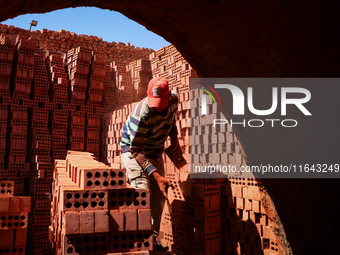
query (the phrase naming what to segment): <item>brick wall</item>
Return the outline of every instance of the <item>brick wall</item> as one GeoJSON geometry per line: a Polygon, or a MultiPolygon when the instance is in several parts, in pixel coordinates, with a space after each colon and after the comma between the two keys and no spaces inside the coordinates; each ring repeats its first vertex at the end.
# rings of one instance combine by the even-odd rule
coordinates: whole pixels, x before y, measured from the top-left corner
{"type": "MultiPolygon", "coordinates": [[[[67,234],[62,234],[63,227],[56,223],[74,217],[80,221],[82,212],[88,209],[80,210],[78,204],[67,213],[59,208],[65,205],[54,201],[54,209],[50,212],[50,203],[57,195],[55,188],[63,186],[63,181],[82,193],[98,186],[117,184],[104,179],[77,179],[76,170],[63,170],[67,178],[58,180],[59,166],[54,165],[55,160],[64,160],[68,150],[88,151],[108,165],[112,171],[121,170],[121,149],[119,145],[122,126],[138,101],[146,96],[146,88],[150,78],[161,76],[169,80],[170,86],[179,96],[179,105],[176,123],[179,133],[179,144],[185,161],[192,162],[223,164],[238,168],[245,164],[240,145],[230,126],[226,125],[219,129],[213,127],[208,118],[199,116],[201,90],[190,90],[190,78],[196,78],[196,73],[172,44],[153,52],[145,58],[129,60],[130,56],[117,54],[112,60],[109,54],[94,50],[93,46],[83,45],[58,53],[55,48],[36,48],[45,41],[34,36],[30,37],[1,34],[0,42],[0,181],[14,182],[13,194],[19,196],[28,195],[32,197],[31,213],[29,217],[29,254],[49,254],[51,229],[56,232],[56,251],[75,251],[86,247],[75,247],[67,234]],[[54,223],[49,228],[51,216],[54,223]]],[[[196,179],[190,178],[189,164],[177,169],[170,158],[164,154],[165,175],[173,184],[169,190],[170,204],[165,207],[162,218],[160,237],[162,243],[170,246],[176,254],[262,254],[278,254],[280,246],[271,228],[273,219],[267,216],[261,197],[263,187],[256,179],[237,175],[226,178],[214,178],[196,179]]],[[[146,223],[131,222],[126,226],[118,220],[125,217],[148,214],[127,205],[123,208],[117,207],[115,199],[107,199],[108,208],[92,207],[92,217],[84,213],[84,219],[92,218],[95,223],[96,210],[112,209],[111,217],[117,220],[117,231],[135,231],[136,226],[143,229],[146,223]],[[121,216],[120,209],[127,209],[121,216]]],[[[217,110],[217,106],[208,100],[209,115],[224,118],[217,110]]],[[[112,245],[108,242],[100,245],[110,251],[122,251],[122,243],[112,245]]],[[[93,229],[70,234],[92,234],[91,238],[100,238],[93,229]]],[[[11,29],[16,32],[28,33],[26,31],[11,29]]],[[[88,205],[100,201],[87,201],[88,205]]],[[[144,51],[135,48],[135,53],[144,51]]],[[[119,233],[114,238],[122,238],[119,233]]],[[[166,147],[171,146],[168,139],[166,147]]]]}
{"type": "Polygon", "coordinates": [[[46,49],[52,52],[59,51],[65,53],[71,49],[81,46],[90,50],[93,51],[99,52],[107,56],[109,60],[113,60],[123,62],[125,65],[134,60],[148,57],[154,50],[142,47],[141,48],[128,44],[130,43],[125,44],[118,42],[107,42],[96,36],[82,35],[83,34],[77,35],[76,33],[63,30],[55,31],[45,29],[34,31],[30,31],[12,26],[8,26],[4,24],[0,24],[0,33],[14,35],[18,34],[27,36],[28,37],[33,36],[36,40],[36,47],[46,49]]]}

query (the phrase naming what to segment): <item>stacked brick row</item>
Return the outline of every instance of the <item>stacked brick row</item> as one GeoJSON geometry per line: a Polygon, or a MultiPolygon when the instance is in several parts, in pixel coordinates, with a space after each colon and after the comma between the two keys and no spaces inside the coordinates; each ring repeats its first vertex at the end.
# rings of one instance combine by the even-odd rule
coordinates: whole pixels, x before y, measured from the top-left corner
{"type": "MultiPolygon", "coordinates": [[[[16,46],[15,50],[11,75],[11,96],[14,98],[23,99],[27,99],[30,97],[31,89],[31,83],[34,76],[34,61],[35,43],[34,39],[30,38],[26,38],[21,36],[16,36],[16,46]]],[[[35,96],[36,91],[32,91],[32,95],[35,96]]]]}
{"type": "Polygon", "coordinates": [[[77,105],[85,105],[86,95],[86,89],[88,85],[89,65],[90,67],[91,57],[92,51],[86,48],[82,47],[78,47],[70,50],[67,53],[67,63],[68,75],[70,82],[71,80],[70,102],[77,105]]]}
{"type": "Polygon", "coordinates": [[[34,31],[30,31],[12,26],[8,26],[4,24],[0,24],[0,33],[8,34],[11,35],[22,34],[28,37],[33,36],[36,40],[36,47],[46,49],[52,52],[60,51],[65,53],[70,49],[85,45],[92,51],[100,52],[106,55],[110,61],[115,60],[123,62],[126,64],[136,59],[145,58],[154,51],[151,49],[135,47],[126,42],[126,44],[118,42],[107,42],[96,36],[82,35],[83,34],[77,35],[76,33],[63,30],[55,31],[45,29],[34,31]]]}
{"type": "Polygon", "coordinates": [[[28,107],[29,119],[29,152],[28,152],[32,166],[30,167],[34,172],[34,176],[39,177],[51,176],[52,170],[52,164],[50,156],[51,144],[51,137],[48,125],[49,118],[50,96],[49,94],[50,90],[50,83],[48,74],[46,69],[44,51],[40,49],[35,49],[34,62],[34,77],[32,85],[32,97],[33,101],[39,103],[34,107],[28,107]]]}
{"type": "MultiPolygon", "coordinates": [[[[244,176],[239,173],[227,176],[219,175],[207,178],[193,179],[190,174],[189,165],[177,169],[168,156],[164,155],[165,169],[165,177],[173,183],[176,183],[182,189],[183,201],[178,202],[179,194],[170,191],[167,196],[178,199],[170,205],[166,204],[163,213],[159,238],[162,244],[167,245],[177,254],[267,254],[278,254],[278,246],[276,237],[270,227],[271,223],[262,204],[260,194],[260,184],[251,176],[244,176]]],[[[178,113],[176,117],[176,123],[179,133],[179,142],[183,155],[187,162],[199,164],[202,170],[206,166],[219,164],[228,167],[233,167],[239,170],[241,166],[245,164],[238,141],[229,125],[218,125],[214,128],[212,120],[218,118],[225,118],[220,112],[217,105],[208,96],[208,114],[202,117],[199,99],[204,91],[198,89],[189,91],[189,78],[195,77],[195,73],[179,53],[174,50],[173,46],[168,46],[150,55],[153,78],[160,76],[168,78],[171,88],[177,93],[179,98],[178,113]]],[[[119,144],[121,137],[121,129],[136,103],[131,103],[103,116],[103,132],[102,137],[103,149],[107,154],[101,159],[112,166],[119,166],[121,151],[119,144]]],[[[170,146],[170,141],[166,140],[165,147],[170,146]]]]}
{"type": "Polygon", "coordinates": [[[8,125],[6,143],[6,148],[5,167],[10,173],[10,177],[20,177],[23,170],[29,170],[29,164],[30,163],[26,164],[26,149],[27,145],[28,123],[28,118],[27,107],[13,104],[8,106],[8,115],[9,113],[8,121],[8,125]]]}
{"type": "Polygon", "coordinates": [[[55,254],[103,254],[124,252],[147,251],[152,250],[151,212],[150,207],[150,197],[149,190],[127,188],[125,170],[112,168],[95,160],[92,154],[83,152],[74,152],[70,151],[65,160],[57,160],[55,164],[53,192],[53,200],[51,214],[52,225],[50,227],[52,241],[54,245],[53,250],[55,254]]]}
{"type": "Polygon", "coordinates": [[[51,193],[52,178],[48,177],[44,178],[39,176],[39,178],[33,177],[30,181],[29,194],[32,200],[31,214],[29,216],[29,236],[28,241],[29,245],[27,254],[31,254],[50,255],[49,227],[50,223],[51,193]]]}
{"type": "Polygon", "coordinates": [[[149,58],[151,62],[152,77],[162,77],[168,79],[170,85],[170,89],[181,93],[189,91],[190,78],[197,77],[196,73],[189,64],[182,56],[173,45],[169,45],[150,54],[149,58]]]}
{"type": "Polygon", "coordinates": [[[68,91],[70,86],[70,82],[67,78],[67,74],[65,71],[64,67],[64,63],[61,52],[55,53],[57,52],[46,52],[46,62],[47,66],[49,69],[49,74],[51,85],[51,102],[56,103],[68,103],[68,97],[69,93],[68,91]]]}
{"type": "Polygon", "coordinates": [[[27,234],[29,218],[28,215],[30,211],[31,207],[31,198],[22,196],[14,196],[14,182],[8,181],[0,181],[0,254],[12,254],[25,255],[27,234]]]}
{"type": "Polygon", "coordinates": [[[122,133],[121,131],[124,124],[128,117],[131,113],[133,109],[136,105],[136,103],[132,103],[124,106],[120,109],[114,111],[103,115],[102,121],[102,125],[103,131],[101,135],[102,145],[102,150],[104,153],[102,154],[101,161],[114,167],[121,168],[121,158],[122,150],[119,144],[121,139],[122,133]]]}
{"type": "Polygon", "coordinates": [[[139,101],[145,97],[147,96],[147,90],[148,84],[151,78],[152,78],[150,61],[145,59],[141,59],[133,61],[127,65],[127,69],[129,72],[132,82],[134,90],[134,94],[135,96],[134,101],[139,101]]]}
{"type": "Polygon", "coordinates": [[[133,99],[134,92],[133,85],[131,81],[130,77],[125,64],[123,62],[113,61],[112,66],[114,70],[115,83],[117,88],[117,96],[122,99],[122,103],[125,104],[132,103],[134,98],[133,99]]]}
{"type": "Polygon", "coordinates": [[[64,66],[63,54],[59,52],[60,53],[50,53],[46,52],[46,63],[49,71],[49,75],[52,89],[51,94],[51,101],[56,104],[57,102],[59,105],[58,109],[53,109],[50,113],[50,123],[51,145],[51,149],[52,165],[55,159],[64,159],[66,156],[66,152],[68,129],[68,112],[71,110],[75,110],[76,106],[68,103],[69,97],[70,81],[68,80],[66,72],[64,66]]]}
{"type": "Polygon", "coordinates": [[[105,65],[105,75],[103,83],[104,84],[102,106],[103,108],[107,108],[111,110],[114,109],[115,105],[116,105],[115,94],[116,94],[115,89],[115,81],[113,68],[110,61],[107,61],[105,65]]]}
{"type": "Polygon", "coordinates": [[[0,147],[0,170],[2,173],[5,167],[5,161],[6,143],[7,126],[8,112],[7,105],[1,104],[0,105],[0,147]]]}
{"type": "Polygon", "coordinates": [[[99,158],[100,146],[100,133],[101,129],[100,124],[101,124],[100,119],[100,114],[91,113],[87,113],[86,115],[85,136],[85,151],[93,153],[97,158],[99,158]]]}
{"type": "Polygon", "coordinates": [[[107,58],[106,56],[102,56],[98,54],[94,54],[91,59],[90,71],[90,75],[88,81],[87,93],[86,100],[86,105],[92,107],[100,107],[102,101],[102,97],[104,88],[104,78],[106,75],[106,66],[107,58]]]}
{"type": "Polygon", "coordinates": [[[12,66],[12,62],[14,57],[15,41],[12,37],[1,34],[0,37],[0,96],[5,96],[9,97],[10,95],[10,78],[12,66]]]}

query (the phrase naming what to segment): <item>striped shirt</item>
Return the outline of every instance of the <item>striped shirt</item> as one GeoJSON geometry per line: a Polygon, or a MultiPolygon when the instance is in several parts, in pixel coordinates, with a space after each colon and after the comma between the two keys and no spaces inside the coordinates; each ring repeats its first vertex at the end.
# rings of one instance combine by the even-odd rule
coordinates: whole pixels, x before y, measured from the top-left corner
{"type": "Polygon", "coordinates": [[[177,137],[178,132],[176,127],[175,118],[178,108],[178,97],[174,92],[170,92],[169,97],[168,105],[163,111],[159,112],[154,108],[148,108],[148,101],[147,97],[138,103],[130,115],[122,128],[122,138],[120,143],[123,153],[130,151],[142,168],[150,175],[156,168],[150,161],[150,159],[155,159],[161,156],[164,151],[164,143],[168,136],[173,137],[177,137]]]}

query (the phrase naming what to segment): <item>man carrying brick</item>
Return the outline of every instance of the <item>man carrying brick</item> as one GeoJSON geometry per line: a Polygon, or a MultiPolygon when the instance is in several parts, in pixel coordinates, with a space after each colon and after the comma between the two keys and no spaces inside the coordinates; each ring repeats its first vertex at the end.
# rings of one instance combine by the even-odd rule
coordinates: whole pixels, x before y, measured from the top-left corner
{"type": "MultiPolygon", "coordinates": [[[[151,208],[153,223],[153,227],[156,237],[158,235],[162,211],[166,196],[165,187],[171,183],[164,177],[164,165],[162,157],[164,150],[164,143],[169,135],[171,139],[171,145],[176,146],[178,143],[178,132],[175,123],[175,118],[178,108],[178,98],[176,94],[169,91],[169,85],[167,80],[163,78],[153,78],[148,85],[147,97],[140,101],[133,110],[122,129],[122,139],[120,143],[123,153],[121,157],[122,161],[122,165],[127,171],[127,175],[132,186],[138,189],[151,189],[151,208]]],[[[158,250],[166,250],[169,248],[161,246],[155,237],[155,245],[158,250]]]]}

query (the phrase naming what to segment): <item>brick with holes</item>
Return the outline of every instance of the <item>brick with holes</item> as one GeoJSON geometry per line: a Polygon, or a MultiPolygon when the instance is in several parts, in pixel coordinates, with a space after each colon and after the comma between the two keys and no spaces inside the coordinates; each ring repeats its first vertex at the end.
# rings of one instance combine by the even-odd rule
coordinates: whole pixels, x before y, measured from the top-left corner
{"type": "Polygon", "coordinates": [[[63,211],[78,211],[89,210],[104,209],[108,209],[108,190],[90,190],[70,189],[66,187],[62,187],[60,193],[61,191],[60,198],[60,204],[63,211]]]}
{"type": "Polygon", "coordinates": [[[105,169],[82,169],[79,171],[79,178],[77,182],[79,187],[83,189],[89,189],[108,188],[113,189],[126,188],[126,172],[121,169],[113,169],[109,167],[105,169]]]}
{"type": "Polygon", "coordinates": [[[109,237],[109,233],[99,233],[97,234],[85,234],[71,235],[67,235],[61,234],[61,250],[62,248],[61,254],[77,255],[80,254],[89,254],[93,255],[100,254],[105,254],[109,253],[109,245],[110,241],[109,237]]]}
{"type": "Polygon", "coordinates": [[[178,182],[179,181],[170,180],[170,185],[168,188],[168,192],[167,192],[169,203],[173,205],[174,206],[181,206],[185,201],[185,199],[181,190],[181,188],[178,182]]]}
{"type": "Polygon", "coordinates": [[[109,203],[108,205],[110,210],[115,209],[150,209],[150,193],[149,189],[136,189],[130,188],[132,189],[126,188],[128,189],[118,189],[120,190],[113,189],[109,189],[108,192],[108,197],[109,203]]]}
{"type": "Polygon", "coordinates": [[[153,240],[152,231],[126,231],[124,232],[111,232],[110,235],[110,252],[124,252],[141,251],[145,251],[152,250],[153,246],[153,240]]]}
{"type": "Polygon", "coordinates": [[[165,152],[170,159],[176,167],[178,169],[179,169],[186,165],[187,163],[184,157],[183,157],[181,149],[179,145],[174,148],[173,146],[169,146],[166,150],[165,148],[165,152]]]}

